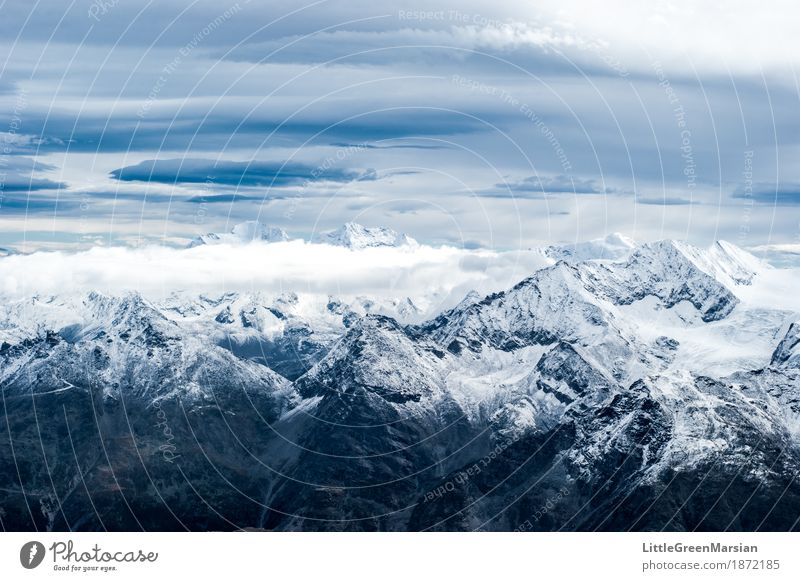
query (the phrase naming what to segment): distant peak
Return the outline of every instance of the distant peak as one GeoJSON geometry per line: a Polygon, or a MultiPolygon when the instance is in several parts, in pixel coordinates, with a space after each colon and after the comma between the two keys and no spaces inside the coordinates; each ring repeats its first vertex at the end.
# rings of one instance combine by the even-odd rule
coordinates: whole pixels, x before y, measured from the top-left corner
{"type": "Polygon", "coordinates": [[[618,232],[613,233],[609,234],[603,239],[606,243],[611,244],[622,247],[632,248],[636,247],[637,244],[635,240],[623,234],[618,232]]]}
{"type": "Polygon", "coordinates": [[[669,264],[677,259],[691,264],[698,269],[730,288],[741,285],[750,285],[756,274],[765,268],[764,263],[748,252],[731,243],[719,240],[706,249],[696,247],[684,241],[666,239],[645,244],[637,248],[633,255],[633,259],[638,258],[648,261],[656,260],[664,264],[669,264]]]}
{"type": "Polygon", "coordinates": [[[265,224],[258,221],[247,221],[235,225],[229,233],[210,233],[202,235],[192,240],[188,246],[190,248],[203,245],[224,244],[246,244],[252,242],[283,242],[289,240],[289,236],[283,229],[265,224]]]}
{"type": "Polygon", "coordinates": [[[247,241],[260,240],[272,242],[279,241],[285,241],[290,238],[282,228],[267,225],[257,221],[247,221],[242,223],[235,225],[231,231],[232,234],[241,238],[247,241]]]}
{"type": "Polygon", "coordinates": [[[575,263],[593,260],[621,260],[627,258],[637,245],[634,240],[620,233],[614,232],[602,238],[579,242],[553,245],[548,247],[544,250],[545,255],[557,261],[565,261],[571,263],[575,263]]]}
{"type": "Polygon", "coordinates": [[[376,247],[397,247],[416,244],[415,240],[404,234],[399,233],[391,229],[379,227],[367,227],[354,222],[348,222],[339,228],[322,236],[321,241],[328,244],[346,247],[352,249],[360,249],[376,247]]]}

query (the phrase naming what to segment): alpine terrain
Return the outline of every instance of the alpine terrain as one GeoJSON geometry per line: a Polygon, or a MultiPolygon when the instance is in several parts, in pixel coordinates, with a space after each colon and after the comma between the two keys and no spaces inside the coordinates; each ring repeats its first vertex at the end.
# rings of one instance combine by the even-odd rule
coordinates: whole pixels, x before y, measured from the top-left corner
{"type": "MultiPolygon", "coordinates": [[[[790,530],[800,526],[800,300],[795,296],[798,271],[774,268],[734,245],[720,241],[705,249],[670,240],[639,244],[616,233],[601,241],[536,249],[542,265],[511,287],[488,295],[472,292],[451,307],[430,312],[423,288],[417,296],[322,295],[300,288],[278,293],[255,290],[208,294],[180,288],[158,299],[135,292],[79,292],[7,298],[0,306],[0,523],[4,530],[148,530],[461,531],[790,530]]],[[[401,233],[350,223],[312,243],[371,253],[422,245],[401,233]]],[[[186,254],[208,245],[292,244],[285,231],[253,222],[192,240],[186,254]]]]}

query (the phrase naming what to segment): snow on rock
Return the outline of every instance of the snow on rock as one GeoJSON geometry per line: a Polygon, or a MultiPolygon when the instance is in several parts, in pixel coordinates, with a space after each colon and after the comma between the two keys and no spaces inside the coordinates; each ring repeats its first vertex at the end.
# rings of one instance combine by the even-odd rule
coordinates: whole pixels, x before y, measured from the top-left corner
{"type": "Polygon", "coordinates": [[[281,391],[289,385],[287,381],[266,367],[237,357],[228,350],[206,341],[204,336],[196,334],[169,319],[155,306],[133,291],[118,298],[95,292],[63,303],[59,307],[74,314],[67,325],[53,329],[39,328],[16,344],[4,343],[0,351],[2,359],[0,383],[13,386],[16,391],[29,392],[49,389],[53,385],[103,385],[106,397],[118,397],[120,393],[153,399],[178,396],[202,400],[217,397],[213,390],[220,385],[234,386],[248,390],[281,391]]]}
{"type": "Polygon", "coordinates": [[[321,396],[331,393],[349,393],[366,397],[371,393],[389,402],[400,404],[432,397],[438,393],[442,384],[442,359],[447,355],[430,344],[415,340],[391,318],[377,315],[370,315],[358,321],[321,361],[297,382],[297,390],[306,397],[321,396]]]}
{"type": "Polygon", "coordinates": [[[446,349],[456,355],[467,349],[477,353],[487,346],[497,349],[511,351],[530,345],[548,345],[560,340],[572,343],[591,351],[598,365],[608,373],[618,378],[628,375],[632,369],[643,363],[638,354],[632,337],[628,336],[616,315],[614,306],[595,296],[586,288],[575,267],[561,262],[553,266],[541,270],[508,291],[491,295],[476,303],[460,306],[444,313],[429,323],[419,327],[420,331],[429,334],[446,349]]]}
{"type": "Polygon", "coordinates": [[[764,262],[746,251],[726,241],[717,241],[709,249],[700,249],[684,243],[678,243],[678,247],[698,268],[732,289],[739,285],[750,285],[757,274],[768,267],[764,262]]]}
{"type": "Polygon", "coordinates": [[[202,235],[192,240],[188,246],[190,248],[198,246],[216,244],[244,244],[256,241],[269,243],[276,242],[283,242],[289,240],[289,236],[283,229],[276,227],[267,225],[257,221],[248,221],[235,225],[229,233],[210,233],[202,235]]]}
{"type": "Polygon", "coordinates": [[[356,250],[367,248],[382,247],[397,247],[417,244],[415,240],[404,234],[399,233],[391,229],[379,227],[366,227],[356,223],[348,222],[338,229],[323,235],[319,241],[336,246],[341,246],[356,250]]]}
{"type": "Polygon", "coordinates": [[[576,263],[591,260],[621,260],[627,258],[636,247],[636,241],[620,233],[612,233],[604,238],[570,244],[555,245],[547,247],[544,251],[545,255],[557,261],[565,261],[571,263],[576,263]]]}
{"type": "Polygon", "coordinates": [[[636,249],[626,262],[604,264],[584,263],[580,267],[589,288],[595,293],[606,297],[617,304],[627,305],[649,296],[657,297],[668,309],[684,301],[688,301],[699,311],[705,322],[721,319],[729,315],[739,301],[730,290],[698,266],[694,259],[695,249],[687,244],[670,240],[666,240],[642,245],[636,249]]]}

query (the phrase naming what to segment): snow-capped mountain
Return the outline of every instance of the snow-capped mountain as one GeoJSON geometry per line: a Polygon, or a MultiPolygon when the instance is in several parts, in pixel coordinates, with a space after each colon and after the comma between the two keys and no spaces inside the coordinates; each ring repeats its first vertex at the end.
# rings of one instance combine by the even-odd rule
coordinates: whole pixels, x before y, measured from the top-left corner
{"type": "MultiPolygon", "coordinates": [[[[418,243],[412,238],[391,229],[380,227],[368,227],[352,222],[348,222],[339,228],[316,237],[315,242],[358,250],[379,247],[397,247],[409,245],[413,246],[418,243]]],[[[196,237],[188,244],[189,248],[205,245],[222,244],[244,244],[256,241],[269,243],[289,241],[290,237],[283,229],[265,224],[258,221],[247,221],[234,226],[230,232],[224,233],[209,233],[196,237]]]]}
{"type": "Polygon", "coordinates": [[[237,224],[227,233],[208,233],[195,238],[189,243],[188,248],[204,245],[219,244],[243,244],[255,241],[264,242],[284,242],[289,240],[289,236],[283,229],[276,227],[267,225],[257,221],[249,221],[237,224]]]}
{"type": "MultiPolygon", "coordinates": [[[[737,304],[737,297],[714,276],[718,273],[727,273],[726,265],[711,269],[694,257],[705,257],[702,253],[687,245],[671,241],[661,241],[640,246],[625,262],[607,264],[587,263],[578,267],[594,296],[602,296],[619,305],[629,305],[651,296],[667,308],[671,308],[684,301],[692,304],[705,322],[725,318],[737,304]]],[[[719,263],[706,261],[715,265],[719,263]]]]}
{"type": "MultiPolygon", "coordinates": [[[[784,274],[727,242],[700,249],[681,242],[661,241],[628,247],[628,240],[614,238],[579,251],[545,251],[554,261],[506,290],[485,296],[472,292],[456,305],[419,323],[420,308],[409,298],[332,297],[299,292],[196,294],[184,289],[156,302],[133,293],[116,296],[98,292],[7,301],[0,306],[0,383],[6,413],[0,447],[0,516],[5,529],[229,529],[250,527],[279,530],[557,530],[789,530],[797,525],[800,489],[800,303],[776,302],[769,291],[784,274]],[[621,252],[607,257],[608,244],[621,252]]],[[[346,227],[335,238],[355,250],[410,241],[389,231],[346,227]]]]}
{"type": "Polygon", "coordinates": [[[396,247],[417,244],[414,239],[390,229],[379,227],[366,227],[350,221],[338,229],[320,236],[321,242],[337,246],[341,246],[353,249],[360,249],[376,247],[396,247]]]}
{"type": "Polygon", "coordinates": [[[553,245],[545,248],[544,253],[549,257],[557,261],[565,261],[571,263],[583,262],[589,260],[618,260],[627,258],[636,247],[636,242],[630,238],[620,233],[612,233],[604,238],[570,244],[553,245]]]}

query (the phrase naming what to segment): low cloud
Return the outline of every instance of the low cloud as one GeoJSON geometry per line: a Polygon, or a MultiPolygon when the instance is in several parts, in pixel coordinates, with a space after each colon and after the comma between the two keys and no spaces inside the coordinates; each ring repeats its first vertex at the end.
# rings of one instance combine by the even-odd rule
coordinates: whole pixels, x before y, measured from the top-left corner
{"type": "Polygon", "coordinates": [[[125,247],[99,247],[78,253],[46,252],[0,258],[0,293],[7,298],[64,293],[65,288],[75,293],[95,291],[114,293],[137,291],[148,297],[158,298],[175,291],[189,290],[196,293],[237,291],[292,292],[342,296],[366,295],[371,296],[410,297],[433,308],[450,307],[471,290],[490,292],[511,286],[548,262],[539,252],[498,252],[450,247],[410,246],[395,248],[372,248],[356,251],[340,247],[294,240],[289,242],[268,244],[256,242],[242,245],[215,245],[181,249],[153,246],[136,249],[125,247]]]}

